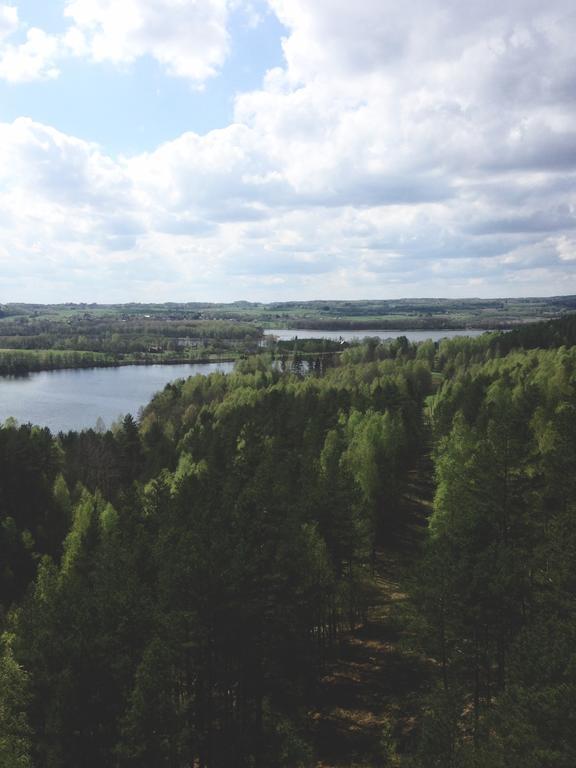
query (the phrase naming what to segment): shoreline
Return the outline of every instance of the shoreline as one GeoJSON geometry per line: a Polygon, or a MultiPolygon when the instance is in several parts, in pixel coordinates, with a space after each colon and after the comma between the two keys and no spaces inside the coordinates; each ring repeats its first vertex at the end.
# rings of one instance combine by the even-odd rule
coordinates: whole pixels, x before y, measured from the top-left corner
{"type": "MultiPolygon", "coordinates": [[[[226,356],[215,359],[205,358],[190,360],[177,359],[159,360],[142,360],[120,361],[96,363],[92,362],[86,365],[67,365],[48,367],[42,367],[15,373],[0,373],[0,379],[5,379],[24,378],[30,375],[38,373],[79,370],[92,370],[108,368],[157,366],[198,365],[226,363],[235,363],[240,359],[239,356],[226,356]]],[[[16,352],[21,352],[24,350],[13,350],[16,352]]]]}

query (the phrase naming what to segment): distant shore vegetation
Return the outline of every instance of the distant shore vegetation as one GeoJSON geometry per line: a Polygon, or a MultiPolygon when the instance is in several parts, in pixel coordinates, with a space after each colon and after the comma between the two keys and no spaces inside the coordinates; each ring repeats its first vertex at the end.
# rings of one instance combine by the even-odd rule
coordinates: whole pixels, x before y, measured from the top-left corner
{"type": "MultiPolygon", "coordinates": [[[[454,300],[339,301],[295,302],[268,304],[237,302],[230,304],[133,304],[113,305],[79,304],[44,305],[36,304],[0,304],[0,375],[19,375],[34,371],[149,363],[205,362],[219,360],[236,360],[255,353],[263,343],[265,329],[308,329],[320,333],[330,331],[358,331],[359,336],[378,331],[440,330],[477,329],[492,330],[516,328],[538,319],[568,316],[576,309],[576,297],[568,296],[542,299],[454,300]]],[[[282,352],[285,342],[278,342],[277,351],[282,352]]]]}

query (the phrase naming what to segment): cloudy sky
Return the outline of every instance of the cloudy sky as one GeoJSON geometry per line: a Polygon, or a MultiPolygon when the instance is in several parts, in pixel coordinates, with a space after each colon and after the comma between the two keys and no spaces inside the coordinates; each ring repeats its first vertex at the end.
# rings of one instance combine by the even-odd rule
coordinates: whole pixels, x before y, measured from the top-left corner
{"type": "Polygon", "coordinates": [[[254,300],[545,295],[576,293],[576,7],[572,0],[357,0],[0,0],[0,301],[254,300]]]}

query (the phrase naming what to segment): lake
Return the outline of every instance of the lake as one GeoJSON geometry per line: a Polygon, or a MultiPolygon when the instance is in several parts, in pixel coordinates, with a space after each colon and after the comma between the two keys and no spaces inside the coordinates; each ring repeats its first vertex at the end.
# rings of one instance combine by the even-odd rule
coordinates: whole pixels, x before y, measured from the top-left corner
{"type": "Polygon", "coordinates": [[[198,374],[205,375],[216,371],[231,372],[235,363],[173,364],[171,365],[133,365],[118,367],[65,370],[34,373],[18,378],[0,377],[0,424],[11,416],[21,423],[29,422],[50,428],[53,432],[83,429],[93,427],[100,416],[108,427],[118,416],[130,413],[136,417],[140,407],[146,405],[157,391],[162,390],[169,381],[198,374]]]}
{"type": "MultiPolygon", "coordinates": [[[[98,418],[102,418],[107,427],[121,415],[128,413],[137,416],[139,408],[147,404],[153,395],[170,381],[198,374],[205,375],[215,371],[229,372],[233,370],[234,363],[196,363],[172,365],[132,365],[119,367],[64,370],[34,373],[18,378],[0,377],[0,424],[11,416],[21,423],[29,422],[50,428],[53,432],[86,429],[95,426],[98,418]]],[[[444,331],[440,330],[398,331],[367,330],[363,331],[329,331],[284,329],[265,331],[265,335],[273,335],[283,340],[312,338],[344,339],[348,341],[366,336],[376,336],[381,339],[391,339],[402,335],[415,342],[460,336],[478,336],[485,331],[477,330],[444,331]]]]}
{"type": "Polygon", "coordinates": [[[320,338],[349,341],[366,337],[377,337],[382,340],[391,339],[404,336],[411,342],[420,342],[428,340],[438,341],[444,338],[452,338],[460,336],[476,337],[481,335],[487,331],[480,329],[454,330],[364,330],[356,331],[340,330],[332,331],[308,329],[265,329],[264,336],[274,336],[283,341],[295,339],[296,335],[299,339],[320,338]]]}

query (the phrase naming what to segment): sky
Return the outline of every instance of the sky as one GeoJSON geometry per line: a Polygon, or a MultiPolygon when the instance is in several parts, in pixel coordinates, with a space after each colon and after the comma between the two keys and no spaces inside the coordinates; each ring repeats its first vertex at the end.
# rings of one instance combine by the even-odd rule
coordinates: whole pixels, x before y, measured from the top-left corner
{"type": "Polygon", "coordinates": [[[576,9],[573,0],[357,0],[0,0],[0,302],[251,301],[366,298],[543,296],[576,293],[576,9]]]}

